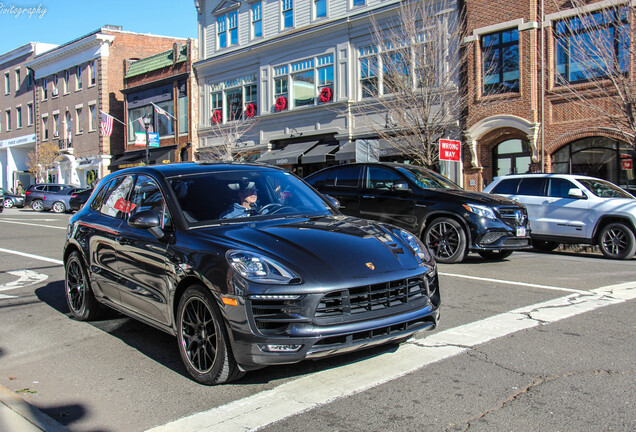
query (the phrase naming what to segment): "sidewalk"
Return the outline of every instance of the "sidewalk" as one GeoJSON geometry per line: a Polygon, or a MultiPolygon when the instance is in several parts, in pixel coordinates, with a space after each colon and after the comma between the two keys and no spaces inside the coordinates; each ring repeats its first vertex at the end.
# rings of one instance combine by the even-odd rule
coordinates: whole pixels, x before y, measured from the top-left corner
{"type": "Polygon", "coordinates": [[[0,432],[69,432],[69,430],[26,402],[21,397],[0,385],[0,432]]]}

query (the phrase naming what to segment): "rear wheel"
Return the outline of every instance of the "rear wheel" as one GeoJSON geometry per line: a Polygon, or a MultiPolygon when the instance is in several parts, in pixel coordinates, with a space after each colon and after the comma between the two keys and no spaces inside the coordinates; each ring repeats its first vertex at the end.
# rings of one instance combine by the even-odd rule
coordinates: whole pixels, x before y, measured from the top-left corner
{"type": "Polygon", "coordinates": [[[511,250],[501,250],[497,251],[489,250],[482,250],[477,253],[483,258],[487,260],[496,261],[502,260],[510,256],[514,252],[511,250]]]}
{"type": "Polygon", "coordinates": [[[235,361],[229,345],[226,328],[215,301],[209,291],[200,285],[193,285],[185,291],[179,303],[177,314],[177,334],[180,354],[188,371],[193,378],[200,383],[208,385],[221,384],[236,379],[242,375],[235,361]]]}
{"type": "Polygon", "coordinates": [[[599,238],[599,244],[601,251],[605,257],[613,259],[628,259],[634,256],[636,249],[636,239],[634,234],[629,227],[622,223],[611,223],[602,228],[599,238]]]}
{"type": "Polygon", "coordinates": [[[43,211],[44,209],[44,205],[42,201],[43,200],[34,200],[31,205],[31,207],[34,211],[39,212],[43,211]]]}
{"type": "Polygon", "coordinates": [[[78,252],[72,252],[66,262],[65,269],[65,295],[69,309],[74,317],[79,320],[84,321],[94,320],[101,316],[104,308],[98,303],[93,294],[82,258],[78,252]]]}
{"type": "Polygon", "coordinates": [[[4,199],[4,204],[3,204],[5,208],[12,208],[14,205],[13,201],[11,199],[7,198],[4,199]]]}
{"type": "Polygon", "coordinates": [[[553,241],[533,240],[532,242],[532,246],[536,249],[544,252],[548,252],[552,251],[558,247],[560,243],[553,241]]]}
{"type": "Polygon", "coordinates": [[[458,222],[450,218],[439,218],[432,221],[425,230],[424,235],[424,241],[434,255],[437,262],[444,263],[451,263],[460,262],[465,258],[467,247],[466,233],[458,222]]]}
{"type": "Polygon", "coordinates": [[[66,207],[64,203],[58,201],[53,204],[52,209],[55,213],[63,213],[66,211],[66,207]]]}

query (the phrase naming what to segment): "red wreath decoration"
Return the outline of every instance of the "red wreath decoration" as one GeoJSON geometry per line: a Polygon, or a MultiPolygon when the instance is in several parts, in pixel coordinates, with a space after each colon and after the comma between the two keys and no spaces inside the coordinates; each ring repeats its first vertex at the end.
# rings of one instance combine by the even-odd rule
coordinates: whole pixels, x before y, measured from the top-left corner
{"type": "Polygon", "coordinates": [[[212,115],[212,119],[211,117],[213,123],[216,124],[220,123],[222,120],[222,114],[220,110],[215,110],[212,115]]]}
{"type": "Polygon", "coordinates": [[[320,102],[325,103],[330,102],[332,98],[332,92],[331,88],[327,87],[323,87],[320,92],[320,94],[319,98],[320,102]]]}
{"type": "Polygon", "coordinates": [[[249,118],[255,117],[254,116],[256,112],[256,108],[255,104],[251,103],[250,103],[246,105],[245,112],[245,116],[249,118]]]}
{"type": "Polygon", "coordinates": [[[276,111],[282,111],[286,109],[287,107],[287,98],[283,96],[281,96],[276,99],[275,107],[276,111]]]}

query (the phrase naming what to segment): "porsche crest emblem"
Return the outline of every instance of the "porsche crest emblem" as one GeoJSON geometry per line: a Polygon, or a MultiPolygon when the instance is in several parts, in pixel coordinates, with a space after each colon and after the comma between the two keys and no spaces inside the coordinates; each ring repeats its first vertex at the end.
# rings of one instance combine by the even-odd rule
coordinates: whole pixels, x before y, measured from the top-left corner
{"type": "Polygon", "coordinates": [[[375,265],[371,262],[367,262],[366,265],[370,270],[375,270],[375,265]]]}

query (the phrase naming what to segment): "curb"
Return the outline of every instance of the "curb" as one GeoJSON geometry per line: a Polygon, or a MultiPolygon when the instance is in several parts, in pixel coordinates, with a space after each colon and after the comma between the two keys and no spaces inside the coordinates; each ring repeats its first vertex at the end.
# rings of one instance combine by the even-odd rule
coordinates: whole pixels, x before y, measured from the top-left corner
{"type": "Polygon", "coordinates": [[[47,432],[70,432],[68,429],[43,413],[38,409],[28,403],[15,393],[0,385],[0,431],[31,432],[36,432],[40,431],[47,432]]]}

